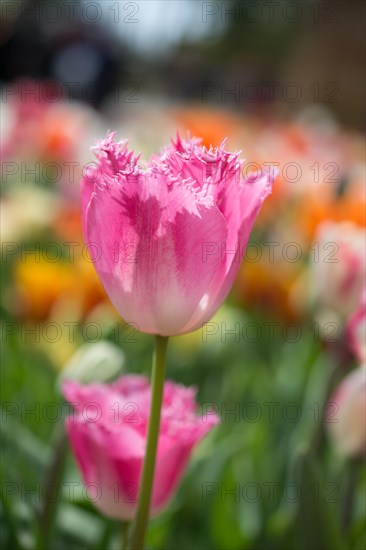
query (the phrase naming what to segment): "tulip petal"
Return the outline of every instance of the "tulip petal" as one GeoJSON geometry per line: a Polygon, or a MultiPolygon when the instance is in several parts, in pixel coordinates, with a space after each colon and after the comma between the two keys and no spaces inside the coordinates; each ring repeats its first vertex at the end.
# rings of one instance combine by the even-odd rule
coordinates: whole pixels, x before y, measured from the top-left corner
{"type": "Polygon", "coordinates": [[[271,192],[273,179],[269,172],[265,172],[260,177],[244,180],[240,185],[232,178],[223,189],[220,199],[220,208],[227,221],[228,231],[227,240],[223,243],[224,253],[221,249],[222,259],[220,268],[206,291],[206,300],[201,302],[195,313],[183,330],[188,332],[196,329],[211,318],[228,294],[239,269],[254,222],[264,200],[271,192]]]}
{"type": "Polygon", "coordinates": [[[220,266],[220,256],[210,257],[208,262],[202,263],[202,247],[205,242],[212,241],[225,242],[227,235],[225,218],[217,207],[200,204],[192,189],[178,186],[168,187],[158,174],[141,175],[110,183],[102,188],[96,186],[88,207],[86,217],[86,231],[88,241],[94,249],[94,264],[101,280],[114,305],[128,322],[136,323],[140,331],[164,335],[178,334],[188,321],[220,266]]]}

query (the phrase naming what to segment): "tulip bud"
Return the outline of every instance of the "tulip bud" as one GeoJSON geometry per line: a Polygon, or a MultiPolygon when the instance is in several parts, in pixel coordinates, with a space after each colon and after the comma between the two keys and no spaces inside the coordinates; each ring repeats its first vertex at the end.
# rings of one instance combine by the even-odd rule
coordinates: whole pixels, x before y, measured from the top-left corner
{"type": "Polygon", "coordinates": [[[361,291],[364,285],[366,273],[365,229],[349,222],[336,223],[327,221],[322,223],[319,228],[315,243],[312,248],[318,251],[314,256],[312,263],[312,290],[318,309],[334,310],[343,321],[356,309],[361,291]]]}
{"type": "Polygon", "coordinates": [[[366,451],[366,366],[362,366],[353,371],[343,380],[330,401],[330,406],[334,412],[328,420],[327,425],[329,434],[337,450],[342,454],[348,456],[353,456],[364,455],[366,451]]]}
{"type": "Polygon", "coordinates": [[[65,380],[74,380],[82,383],[99,382],[107,381],[113,378],[116,374],[122,370],[125,361],[125,357],[123,351],[115,345],[106,341],[101,341],[94,343],[88,343],[79,348],[69,360],[62,370],[58,378],[58,384],[60,388],[65,380]]]}
{"type": "Polygon", "coordinates": [[[360,304],[357,310],[349,320],[347,329],[348,329],[349,344],[352,350],[361,364],[366,363],[366,289],[364,289],[362,293],[360,304]]]}

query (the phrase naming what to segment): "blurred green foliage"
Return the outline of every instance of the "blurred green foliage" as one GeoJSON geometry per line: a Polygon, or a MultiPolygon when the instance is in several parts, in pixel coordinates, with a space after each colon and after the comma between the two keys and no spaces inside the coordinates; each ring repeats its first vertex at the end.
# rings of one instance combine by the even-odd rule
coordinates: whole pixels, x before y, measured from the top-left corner
{"type": "MultiPolygon", "coordinates": [[[[303,326],[303,336],[296,342],[289,342],[278,336],[271,344],[264,338],[252,344],[242,337],[238,343],[233,335],[208,337],[206,342],[196,341],[190,336],[172,339],[169,350],[168,377],[181,383],[196,385],[203,413],[213,403],[223,422],[204,441],[196,451],[179,489],[168,509],[151,522],[147,547],[155,549],[276,549],[363,549],[365,544],[365,468],[356,463],[348,464],[335,456],[324,435],[324,408],[334,377],[334,369],[310,330],[303,326]]],[[[42,511],[50,468],[56,465],[65,441],[62,435],[62,419],[50,421],[56,410],[66,416],[67,410],[57,390],[57,375],[48,358],[38,346],[22,343],[19,334],[7,337],[2,349],[3,456],[1,465],[3,494],[1,540],[3,548],[33,547],[37,538],[37,517],[41,518],[41,534],[45,527],[42,523],[42,511]],[[57,407],[47,409],[48,403],[55,403],[57,407]]],[[[101,516],[83,494],[80,476],[70,453],[63,470],[62,463],[58,474],[63,493],[56,493],[54,514],[50,518],[48,548],[116,548],[120,546],[120,525],[101,516]],[[72,500],[66,489],[72,481],[76,483],[72,500]]],[[[129,371],[149,373],[153,338],[138,333],[137,342],[121,344],[129,371]]],[[[243,325],[254,319],[240,310],[226,306],[221,315],[243,325]]]]}

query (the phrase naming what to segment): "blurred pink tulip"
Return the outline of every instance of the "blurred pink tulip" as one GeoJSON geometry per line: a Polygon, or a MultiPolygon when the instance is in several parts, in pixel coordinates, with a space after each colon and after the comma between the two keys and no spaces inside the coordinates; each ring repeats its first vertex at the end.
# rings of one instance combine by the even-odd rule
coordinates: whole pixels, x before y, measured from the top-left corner
{"type": "Polygon", "coordinates": [[[327,420],[327,425],[330,436],[337,450],[342,454],[348,456],[353,456],[364,455],[366,451],[366,366],[362,366],[351,372],[342,382],[331,399],[329,405],[329,412],[327,420]]]}
{"type": "Polygon", "coordinates": [[[350,317],[348,324],[348,334],[350,346],[352,350],[361,364],[366,363],[366,287],[362,293],[359,306],[356,312],[350,317]]]}
{"type": "MultiPolygon", "coordinates": [[[[102,513],[113,518],[125,520],[132,520],[136,513],[141,472],[145,451],[151,395],[151,389],[147,379],[143,376],[125,375],[111,385],[96,383],[84,386],[70,380],[63,383],[63,393],[76,412],[66,420],[66,427],[73,451],[82,473],[84,481],[95,505],[102,513]]],[[[161,422],[151,508],[151,515],[158,513],[167,503],[173,494],[182,476],[194,447],[220,419],[212,412],[200,417],[196,413],[195,390],[167,381],[164,388],[161,422]]]]}
{"type": "Polygon", "coordinates": [[[184,141],[179,138],[157,156],[153,157],[144,169],[138,165],[139,157],[128,151],[126,141],[115,143],[113,133],[97,145],[98,165],[87,170],[82,181],[82,205],[85,242],[90,243],[90,254],[100,278],[114,305],[125,320],[136,323],[140,331],[165,336],[181,334],[195,330],[210,319],[228,294],[239,268],[254,221],[265,198],[270,193],[273,177],[266,171],[259,175],[243,178],[241,172],[243,161],[239,161],[239,154],[227,152],[222,144],[219,148],[207,150],[196,138],[184,141]]]}
{"type": "Polygon", "coordinates": [[[313,267],[312,290],[315,295],[317,303],[321,308],[333,310],[341,317],[342,321],[355,311],[358,304],[360,294],[365,283],[366,269],[365,229],[350,222],[343,222],[339,223],[327,221],[322,223],[319,228],[316,240],[312,248],[313,252],[313,267]]]}

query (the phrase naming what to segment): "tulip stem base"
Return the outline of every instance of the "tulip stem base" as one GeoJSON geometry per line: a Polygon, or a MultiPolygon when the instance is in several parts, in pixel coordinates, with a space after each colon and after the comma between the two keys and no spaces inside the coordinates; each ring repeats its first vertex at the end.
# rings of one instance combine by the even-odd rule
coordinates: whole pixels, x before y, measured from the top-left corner
{"type": "Polygon", "coordinates": [[[148,523],[153,484],[160,423],[161,410],[163,395],[168,337],[158,336],[155,337],[155,346],[152,371],[152,377],[151,388],[152,396],[150,408],[146,453],[143,468],[136,522],[132,544],[132,550],[143,550],[144,546],[144,541],[148,523]]]}

